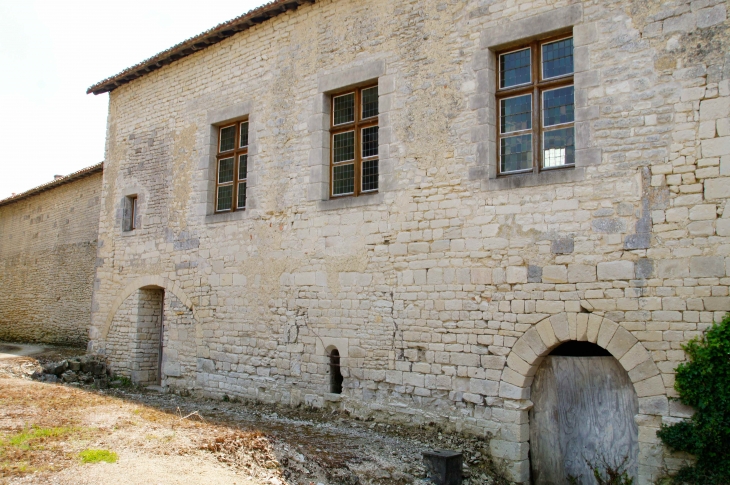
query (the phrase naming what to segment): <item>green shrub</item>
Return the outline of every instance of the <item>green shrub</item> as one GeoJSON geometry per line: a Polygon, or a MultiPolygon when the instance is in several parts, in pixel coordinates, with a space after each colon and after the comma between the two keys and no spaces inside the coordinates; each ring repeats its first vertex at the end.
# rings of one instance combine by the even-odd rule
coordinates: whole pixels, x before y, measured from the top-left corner
{"type": "Polygon", "coordinates": [[[115,377],[115,380],[119,382],[121,387],[133,387],[133,383],[130,377],[120,375],[115,377]]]}
{"type": "Polygon", "coordinates": [[[87,449],[80,452],[79,455],[80,458],[83,463],[97,463],[103,461],[109,463],[114,463],[117,461],[118,457],[117,453],[108,450],[94,449],[87,449]]]}
{"type": "Polygon", "coordinates": [[[669,479],[674,484],[705,485],[718,485],[730,483],[730,313],[720,323],[713,325],[703,337],[694,339],[683,347],[690,360],[678,366],[676,375],[675,388],[679,394],[679,401],[694,408],[696,412],[690,420],[671,425],[663,425],[657,434],[663,442],[673,450],[686,452],[696,456],[696,463],[682,468],[669,479]]]}

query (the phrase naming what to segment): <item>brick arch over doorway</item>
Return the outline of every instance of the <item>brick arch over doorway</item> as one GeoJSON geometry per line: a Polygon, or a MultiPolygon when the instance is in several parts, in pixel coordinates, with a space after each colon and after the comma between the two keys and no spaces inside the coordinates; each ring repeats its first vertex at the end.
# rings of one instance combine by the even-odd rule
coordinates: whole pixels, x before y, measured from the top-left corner
{"type": "Polygon", "coordinates": [[[175,295],[192,313],[196,323],[196,327],[199,327],[199,321],[197,310],[191,300],[177,283],[160,276],[143,276],[130,281],[118,295],[112,304],[103,326],[99,331],[100,339],[104,341],[107,337],[115,315],[117,311],[124,301],[136,291],[140,289],[151,288],[156,288],[163,289],[175,295]]]}
{"type": "MultiPolygon", "coordinates": [[[[621,365],[628,374],[639,400],[639,411],[635,417],[639,434],[639,467],[653,467],[657,458],[661,458],[664,451],[661,445],[657,443],[656,435],[662,416],[669,416],[669,405],[665,386],[659,370],[651,355],[639,340],[620,325],[598,314],[580,313],[560,313],[544,319],[535,325],[518,339],[508,356],[500,381],[500,395],[505,401],[505,406],[521,411],[520,422],[529,423],[529,410],[532,406],[530,395],[533,378],[545,356],[562,343],[569,341],[588,341],[606,349],[621,365]]],[[[503,435],[502,440],[493,440],[492,446],[503,446],[511,441],[516,452],[511,460],[517,476],[524,478],[529,477],[529,433],[503,435]]]]}

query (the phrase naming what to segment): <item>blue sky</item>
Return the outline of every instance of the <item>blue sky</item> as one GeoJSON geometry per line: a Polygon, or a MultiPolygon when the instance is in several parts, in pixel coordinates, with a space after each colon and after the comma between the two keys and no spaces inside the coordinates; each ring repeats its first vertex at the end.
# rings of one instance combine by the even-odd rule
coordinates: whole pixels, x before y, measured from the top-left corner
{"type": "Polygon", "coordinates": [[[122,2],[102,2],[94,0],[0,0],[0,141],[0,199],[50,181],[57,174],[64,175],[103,161],[108,95],[84,94],[88,87],[181,41],[266,3],[262,0],[214,0],[210,2],[183,0],[126,0],[122,2]]]}

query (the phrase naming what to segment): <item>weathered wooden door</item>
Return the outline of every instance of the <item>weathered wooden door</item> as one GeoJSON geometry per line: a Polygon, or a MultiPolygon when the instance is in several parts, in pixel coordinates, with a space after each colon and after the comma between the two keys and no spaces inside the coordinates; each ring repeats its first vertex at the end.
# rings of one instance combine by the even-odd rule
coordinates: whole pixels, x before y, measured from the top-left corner
{"type": "Polygon", "coordinates": [[[533,485],[563,485],[569,483],[568,476],[576,477],[580,485],[592,485],[596,483],[587,461],[599,463],[604,460],[615,467],[626,457],[629,474],[634,477],[636,484],[638,449],[638,429],[633,417],[638,413],[638,400],[629,376],[614,357],[593,357],[547,356],[536,374],[532,387],[531,396],[534,406],[530,412],[530,454],[533,485]]]}

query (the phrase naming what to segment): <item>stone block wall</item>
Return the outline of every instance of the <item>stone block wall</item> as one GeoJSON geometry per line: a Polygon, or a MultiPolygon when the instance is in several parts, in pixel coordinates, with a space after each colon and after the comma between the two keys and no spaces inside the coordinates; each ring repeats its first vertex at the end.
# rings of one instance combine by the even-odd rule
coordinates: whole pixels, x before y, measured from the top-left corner
{"type": "Polygon", "coordinates": [[[95,172],[81,178],[62,183],[42,192],[0,205],[0,340],[82,345],[87,343],[91,317],[92,290],[96,259],[102,176],[100,167],[95,172]]]}
{"type": "Polygon", "coordinates": [[[514,481],[528,482],[530,384],[542,357],[565,340],[587,340],[608,349],[629,374],[639,401],[640,483],[652,483],[665,467],[676,466],[654,436],[659,424],[689,415],[672,401],[675,367],[686,358],[681,347],[729,310],[730,137],[726,131],[730,98],[727,2],[714,0],[661,2],[618,1],[543,1],[322,0],[283,14],[112,91],[92,331],[93,349],[110,353],[118,315],[140,289],[152,283],[176,295],[182,316],[163,336],[170,353],[163,366],[196,391],[213,396],[241,396],[296,405],[341,406],[355,414],[411,423],[437,422],[456,430],[493,435],[492,452],[507,462],[514,481]],[[576,168],[501,179],[495,176],[495,48],[565,29],[573,30],[575,48],[576,168]],[[322,194],[329,177],[322,168],[329,144],[324,127],[330,90],[368,80],[379,85],[381,177],[379,194],[343,200],[329,200],[322,194]],[[250,117],[249,188],[246,212],[212,214],[216,124],[242,116],[250,117]],[[139,196],[139,230],[122,234],[122,201],[130,193],[139,196]],[[329,350],[336,348],[342,357],[343,395],[329,394],[329,350]]]}

